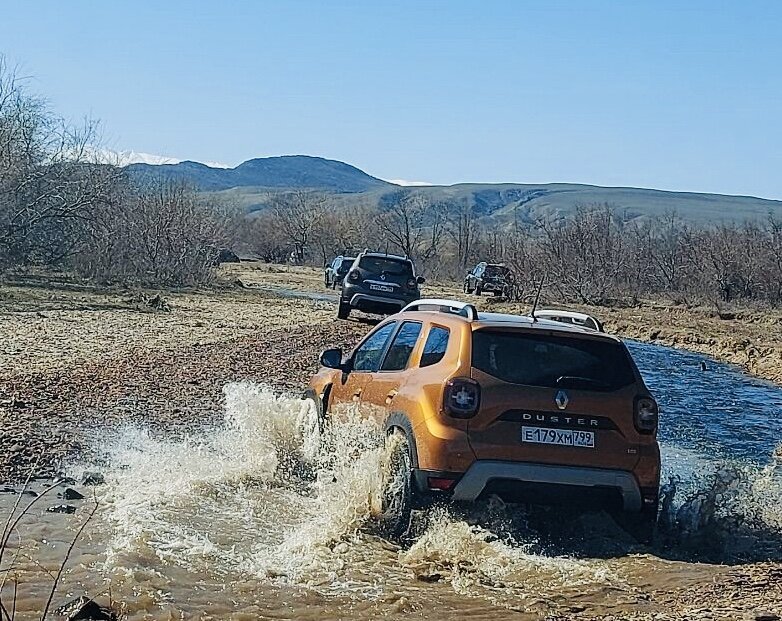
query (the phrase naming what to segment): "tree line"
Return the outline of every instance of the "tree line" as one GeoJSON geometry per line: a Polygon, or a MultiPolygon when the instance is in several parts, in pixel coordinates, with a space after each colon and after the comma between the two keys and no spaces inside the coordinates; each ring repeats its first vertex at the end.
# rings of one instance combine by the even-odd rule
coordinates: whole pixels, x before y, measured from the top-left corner
{"type": "Polygon", "coordinates": [[[304,191],[277,194],[269,200],[267,208],[251,216],[251,225],[244,229],[242,243],[264,261],[324,264],[337,255],[354,253],[364,248],[407,255],[414,259],[419,270],[434,280],[459,281],[479,260],[509,265],[515,277],[515,297],[529,300],[543,279],[547,295],[564,301],[592,305],[633,304],[642,299],[656,296],[686,304],[748,303],[782,307],[782,220],[770,214],[764,221],[697,227],[671,212],[656,218],[630,218],[617,205],[579,205],[570,216],[523,223],[514,218],[494,219],[479,216],[474,206],[457,202],[433,202],[414,190],[401,190],[381,206],[346,206],[330,201],[328,195],[304,191]]]}

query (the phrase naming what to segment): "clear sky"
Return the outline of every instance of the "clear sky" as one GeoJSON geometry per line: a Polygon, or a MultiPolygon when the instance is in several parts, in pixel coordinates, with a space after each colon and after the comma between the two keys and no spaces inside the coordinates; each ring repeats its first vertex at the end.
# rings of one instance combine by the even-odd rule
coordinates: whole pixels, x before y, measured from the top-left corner
{"type": "Polygon", "coordinates": [[[109,145],[116,148],[234,165],[253,157],[286,154],[311,154],[347,161],[379,177],[446,183],[466,181],[573,182],[743,194],[782,199],[782,1],[650,1],[357,1],[201,2],[135,0],[131,2],[68,0],[25,2],[3,2],[0,12],[0,52],[33,78],[32,87],[48,97],[54,110],[74,120],[87,114],[101,120],[109,145]]]}

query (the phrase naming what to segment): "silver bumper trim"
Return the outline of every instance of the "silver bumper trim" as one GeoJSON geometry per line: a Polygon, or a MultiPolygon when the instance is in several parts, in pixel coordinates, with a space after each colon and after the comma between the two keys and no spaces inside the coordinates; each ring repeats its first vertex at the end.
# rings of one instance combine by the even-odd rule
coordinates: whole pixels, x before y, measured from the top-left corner
{"type": "Polygon", "coordinates": [[[350,301],[350,306],[356,306],[361,302],[372,302],[398,306],[401,308],[406,305],[405,301],[394,298],[390,298],[379,296],[358,293],[353,295],[350,301]]]}
{"type": "Polygon", "coordinates": [[[583,467],[578,467],[486,460],[479,460],[472,465],[454,488],[452,498],[456,501],[473,501],[477,499],[491,480],[500,479],[547,484],[569,485],[584,487],[602,487],[615,488],[621,493],[624,511],[639,512],[642,508],[641,492],[633,475],[625,471],[611,470],[583,467]]]}

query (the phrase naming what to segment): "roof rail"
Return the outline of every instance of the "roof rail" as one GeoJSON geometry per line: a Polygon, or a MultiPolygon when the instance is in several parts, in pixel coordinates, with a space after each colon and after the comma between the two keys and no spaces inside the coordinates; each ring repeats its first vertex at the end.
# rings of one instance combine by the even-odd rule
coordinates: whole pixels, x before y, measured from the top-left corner
{"type": "Polygon", "coordinates": [[[596,318],[590,315],[583,313],[557,309],[542,309],[535,310],[533,314],[534,318],[538,318],[550,320],[586,328],[601,332],[604,332],[604,328],[601,322],[596,318]]]}
{"type": "Polygon", "coordinates": [[[474,321],[478,319],[478,311],[474,305],[464,302],[454,300],[442,299],[419,299],[405,306],[400,312],[415,311],[432,311],[459,315],[465,317],[470,321],[474,321]]]}

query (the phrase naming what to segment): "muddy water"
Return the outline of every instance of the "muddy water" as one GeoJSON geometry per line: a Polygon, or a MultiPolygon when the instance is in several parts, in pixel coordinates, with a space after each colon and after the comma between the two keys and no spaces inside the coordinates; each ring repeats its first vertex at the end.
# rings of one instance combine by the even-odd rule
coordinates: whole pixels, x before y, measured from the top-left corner
{"type": "MultiPolygon", "coordinates": [[[[13,562],[18,585],[18,619],[37,618],[57,568],[75,531],[97,500],[99,509],[72,555],[54,602],[85,593],[120,602],[129,619],[276,619],[453,618],[537,618],[583,608],[590,613],[652,610],[649,595],[706,581],[727,569],[719,564],[782,557],[780,504],[782,485],[772,457],[782,432],[782,390],[756,381],[709,360],[707,372],[700,369],[701,357],[657,347],[633,345],[639,365],[663,407],[662,431],[667,497],[660,540],[650,548],[638,547],[604,514],[575,515],[559,510],[526,510],[489,500],[464,514],[443,506],[416,516],[415,537],[401,548],[367,533],[366,522],[376,507],[386,456],[378,429],[356,417],[331,429],[321,439],[311,424],[311,412],[297,400],[278,396],[261,386],[236,383],[225,387],[225,424],[187,438],[164,441],[132,426],[100,439],[98,464],[71,463],[70,473],[99,467],[107,482],[93,489],[77,487],[89,497],[76,502],[56,499],[57,489],[34,505],[2,563],[13,562]],[[78,508],[74,515],[51,514],[44,508],[65,502],[78,508]],[[313,450],[320,440],[327,450],[313,450]]],[[[0,493],[0,511],[7,513],[14,496],[0,493]]]]}

